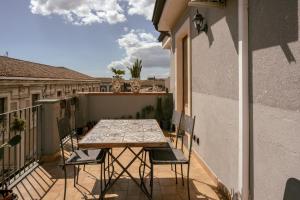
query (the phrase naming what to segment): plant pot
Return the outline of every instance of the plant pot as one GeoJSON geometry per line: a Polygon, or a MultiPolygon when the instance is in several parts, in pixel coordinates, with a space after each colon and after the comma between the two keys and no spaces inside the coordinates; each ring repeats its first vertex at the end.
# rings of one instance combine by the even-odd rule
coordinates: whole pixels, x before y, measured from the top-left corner
{"type": "Polygon", "coordinates": [[[141,88],[141,82],[139,78],[134,78],[130,80],[132,81],[130,83],[131,87],[131,91],[134,93],[139,93],[139,92],[141,88]]]}
{"type": "Polygon", "coordinates": [[[115,93],[120,93],[121,91],[122,86],[123,82],[123,79],[118,77],[114,77],[112,80],[112,91],[115,93]]]}

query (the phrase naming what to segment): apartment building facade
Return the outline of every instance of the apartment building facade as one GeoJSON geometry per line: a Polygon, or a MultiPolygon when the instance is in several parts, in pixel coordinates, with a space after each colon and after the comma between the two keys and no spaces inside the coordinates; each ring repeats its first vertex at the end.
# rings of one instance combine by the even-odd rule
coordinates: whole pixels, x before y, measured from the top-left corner
{"type": "Polygon", "coordinates": [[[100,92],[100,81],[94,78],[78,72],[69,69],[64,67],[57,67],[10,58],[8,57],[0,56],[0,113],[2,113],[27,107],[34,105],[37,100],[46,98],[49,99],[70,97],[76,95],[77,92],[100,92]]]}

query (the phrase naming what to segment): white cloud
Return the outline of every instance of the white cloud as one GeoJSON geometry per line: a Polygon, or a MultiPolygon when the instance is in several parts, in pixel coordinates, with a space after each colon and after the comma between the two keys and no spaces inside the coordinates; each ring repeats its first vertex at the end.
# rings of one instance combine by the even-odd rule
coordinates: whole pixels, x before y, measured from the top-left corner
{"type": "Polygon", "coordinates": [[[151,20],[152,18],[153,11],[155,2],[155,0],[127,0],[128,2],[128,14],[131,15],[141,15],[146,17],[146,19],[151,20]]]}
{"type": "Polygon", "coordinates": [[[113,24],[126,21],[126,17],[122,8],[119,4],[117,0],[31,0],[30,5],[31,12],[34,14],[38,14],[46,16],[51,15],[59,15],[65,18],[65,20],[74,24],[79,25],[87,25],[95,23],[101,23],[106,22],[110,24],[113,24]]]}
{"type": "Polygon", "coordinates": [[[143,67],[146,69],[153,68],[162,68],[167,69],[169,66],[169,51],[162,49],[161,45],[153,35],[140,30],[131,30],[131,31],[121,36],[117,41],[120,48],[125,50],[125,54],[123,58],[119,60],[111,62],[108,66],[108,68],[115,67],[120,68],[124,68],[131,65],[137,58],[142,60],[143,67]]]}

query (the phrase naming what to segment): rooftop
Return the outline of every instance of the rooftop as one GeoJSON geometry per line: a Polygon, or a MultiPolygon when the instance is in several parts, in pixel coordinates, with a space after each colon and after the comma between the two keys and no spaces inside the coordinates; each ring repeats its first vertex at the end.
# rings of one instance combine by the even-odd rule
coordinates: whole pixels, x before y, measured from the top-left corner
{"type": "Polygon", "coordinates": [[[95,78],[89,76],[73,70],[69,69],[65,67],[56,67],[48,65],[31,62],[3,56],[0,56],[0,77],[16,77],[37,78],[60,79],[66,79],[89,80],[95,80],[95,78]]]}

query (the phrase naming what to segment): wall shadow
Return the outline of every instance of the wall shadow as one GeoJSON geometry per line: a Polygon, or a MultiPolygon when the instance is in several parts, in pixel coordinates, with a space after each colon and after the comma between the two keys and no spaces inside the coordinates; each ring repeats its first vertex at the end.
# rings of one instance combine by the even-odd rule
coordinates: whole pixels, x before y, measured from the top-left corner
{"type": "MultiPolygon", "coordinates": [[[[249,78],[249,120],[250,142],[250,191],[251,199],[255,199],[255,164],[254,166],[255,158],[255,141],[254,122],[255,124],[253,105],[255,100],[254,87],[254,82],[253,78],[254,74],[254,70],[253,55],[255,51],[272,47],[280,46],[288,62],[291,63],[296,62],[296,60],[291,49],[289,48],[288,43],[294,42],[299,40],[299,21],[298,17],[299,13],[298,8],[298,0],[283,1],[277,0],[255,0],[250,2],[249,9],[249,78]]],[[[273,66],[277,68],[281,66],[273,66]]]]}

